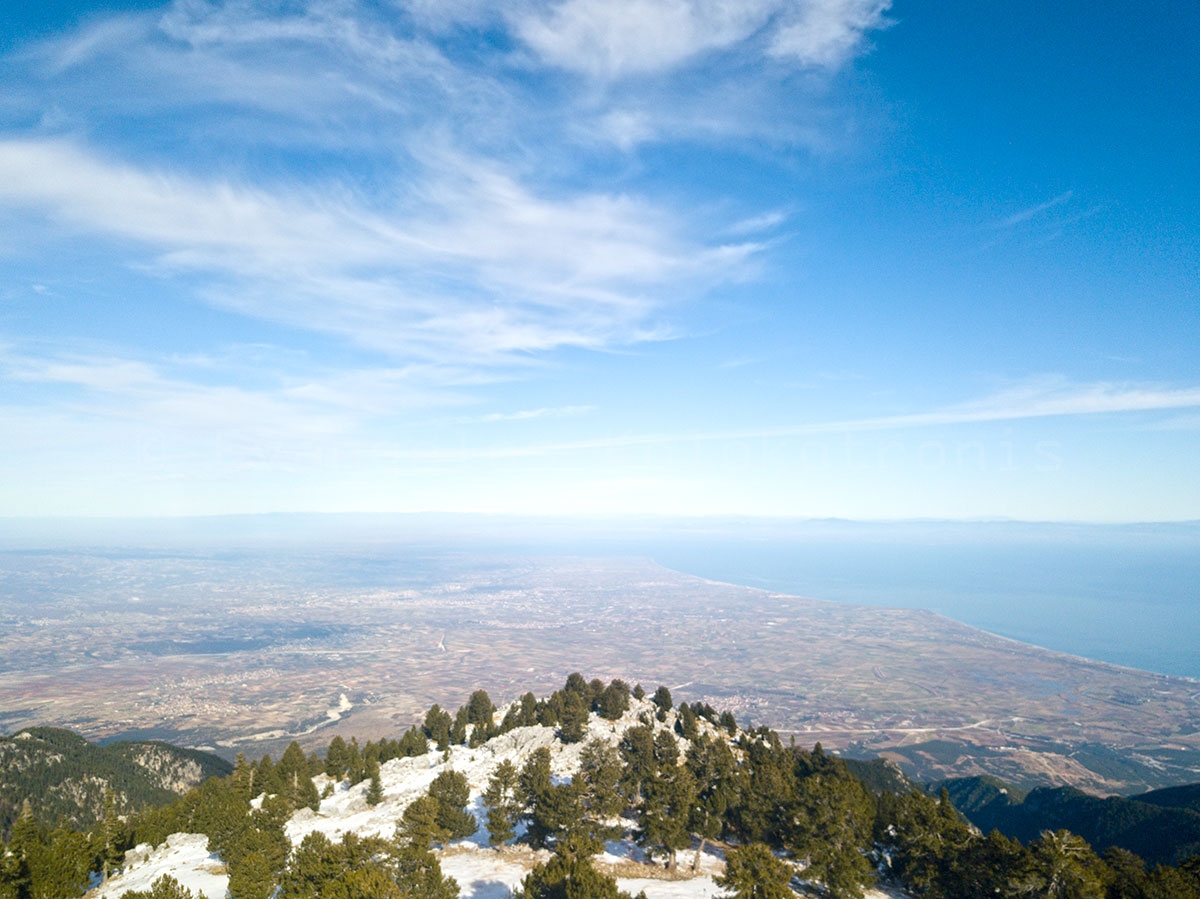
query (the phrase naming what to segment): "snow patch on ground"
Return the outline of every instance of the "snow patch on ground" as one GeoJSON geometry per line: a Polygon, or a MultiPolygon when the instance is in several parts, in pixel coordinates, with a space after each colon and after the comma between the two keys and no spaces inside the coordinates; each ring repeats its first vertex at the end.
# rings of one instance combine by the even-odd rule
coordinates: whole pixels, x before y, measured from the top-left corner
{"type": "Polygon", "coordinates": [[[442,853],[439,859],[443,873],[454,878],[459,883],[461,899],[509,899],[514,888],[518,886],[539,859],[549,858],[548,853],[534,853],[526,849],[505,850],[500,852],[490,848],[484,849],[468,844],[463,847],[442,853]]]}
{"type": "Polygon", "coordinates": [[[155,881],[165,874],[169,874],[197,895],[213,899],[224,899],[227,891],[228,879],[223,863],[207,849],[207,835],[177,833],[168,837],[166,842],[155,848],[143,844],[126,853],[125,866],[121,874],[87,894],[89,899],[116,899],[129,890],[148,891],[155,881]]]}
{"type": "Polygon", "coordinates": [[[668,881],[645,878],[617,878],[618,888],[634,896],[644,889],[647,899],[711,899],[728,895],[709,877],[700,877],[692,879],[677,881],[668,881]]]}

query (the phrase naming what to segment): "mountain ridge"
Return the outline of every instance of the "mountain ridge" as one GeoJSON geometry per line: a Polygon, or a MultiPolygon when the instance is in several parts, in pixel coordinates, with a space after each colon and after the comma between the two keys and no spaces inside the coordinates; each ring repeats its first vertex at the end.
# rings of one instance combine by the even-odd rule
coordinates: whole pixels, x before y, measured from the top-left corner
{"type": "Polygon", "coordinates": [[[0,831],[6,839],[28,801],[30,812],[47,823],[62,819],[79,828],[88,828],[103,817],[108,793],[118,814],[167,803],[210,777],[228,775],[234,767],[211,753],[179,747],[160,741],[115,741],[104,744],[92,743],[70,730],[51,727],[31,727],[0,739],[0,831]]]}

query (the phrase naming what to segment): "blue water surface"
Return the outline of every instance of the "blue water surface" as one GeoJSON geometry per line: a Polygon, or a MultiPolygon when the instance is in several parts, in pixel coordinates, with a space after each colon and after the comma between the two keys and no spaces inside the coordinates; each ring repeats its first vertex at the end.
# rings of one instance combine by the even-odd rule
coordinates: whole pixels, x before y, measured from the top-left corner
{"type": "Polygon", "coordinates": [[[816,598],[881,606],[927,609],[996,634],[1072,654],[1161,673],[1200,678],[1200,550],[1194,540],[1136,530],[1074,528],[1070,533],[1050,527],[1025,530],[955,528],[923,535],[906,528],[865,528],[857,534],[821,532],[750,540],[708,538],[695,535],[686,540],[664,541],[654,548],[653,557],[663,565],[712,579],[816,598]]]}

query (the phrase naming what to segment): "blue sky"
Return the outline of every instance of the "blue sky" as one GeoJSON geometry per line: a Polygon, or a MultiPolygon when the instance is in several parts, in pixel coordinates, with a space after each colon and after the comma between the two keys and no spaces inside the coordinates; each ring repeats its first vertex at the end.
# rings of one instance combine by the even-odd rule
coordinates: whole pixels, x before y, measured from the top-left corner
{"type": "Polygon", "coordinates": [[[880,0],[518,0],[321,0],[286,2],[180,0],[171,4],[31,4],[5,13],[0,62],[0,515],[161,515],[317,511],[924,517],[1126,521],[1200,518],[1200,90],[1200,10],[1191,4],[890,3],[880,0]]]}

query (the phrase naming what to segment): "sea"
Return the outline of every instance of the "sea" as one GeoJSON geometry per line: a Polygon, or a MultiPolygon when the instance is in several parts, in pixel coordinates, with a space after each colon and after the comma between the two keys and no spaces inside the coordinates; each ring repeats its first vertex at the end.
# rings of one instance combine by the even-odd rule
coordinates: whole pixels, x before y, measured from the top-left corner
{"type": "Polygon", "coordinates": [[[508,523],[505,548],[532,553],[551,551],[648,557],[665,567],[714,580],[829,601],[928,610],[995,634],[1082,657],[1165,674],[1200,679],[1200,522],[1129,524],[1036,523],[1005,521],[912,521],[782,520],[732,518],[580,524],[565,520],[543,525],[527,536],[516,522],[508,523]]]}
{"type": "Polygon", "coordinates": [[[967,526],[845,526],[755,539],[715,539],[693,534],[688,540],[664,541],[653,550],[653,558],[664,566],[715,580],[826,600],[880,606],[927,609],[988,632],[1070,654],[1149,671],[1200,679],[1200,547],[1194,527],[967,526]]]}

